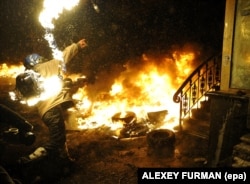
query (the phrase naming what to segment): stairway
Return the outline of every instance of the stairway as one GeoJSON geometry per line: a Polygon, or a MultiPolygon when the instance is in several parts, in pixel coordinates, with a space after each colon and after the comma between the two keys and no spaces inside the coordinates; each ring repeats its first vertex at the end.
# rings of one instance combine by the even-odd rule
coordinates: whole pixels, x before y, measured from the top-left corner
{"type": "Polygon", "coordinates": [[[250,167],[250,134],[244,134],[240,139],[241,142],[238,144],[234,146],[233,151],[233,155],[232,153],[233,160],[232,167],[250,167]]]}
{"type": "Polygon", "coordinates": [[[219,54],[213,55],[202,62],[190,75],[177,90],[173,96],[173,101],[180,104],[180,116],[179,121],[180,119],[181,130],[188,133],[208,140],[209,135],[210,113],[210,102],[206,96],[207,92],[212,91],[218,91],[220,88],[220,76],[222,56],[220,52],[219,54]]]}
{"type": "Polygon", "coordinates": [[[219,93],[220,89],[220,81],[222,55],[218,54],[211,57],[201,63],[177,90],[173,96],[173,101],[180,104],[180,115],[179,122],[180,128],[185,135],[190,135],[189,137],[194,138],[192,137],[198,138],[198,145],[207,146],[208,166],[213,167],[229,166],[236,167],[250,167],[250,135],[247,131],[245,126],[247,110],[249,106],[248,98],[243,97],[239,94],[229,94],[219,93]]]}
{"type": "Polygon", "coordinates": [[[209,136],[209,132],[210,116],[210,101],[208,100],[206,101],[202,101],[200,102],[200,106],[199,108],[195,108],[191,110],[192,114],[189,118],[183,120],[183,132],[203,139],[208,140],[209,136]]]}

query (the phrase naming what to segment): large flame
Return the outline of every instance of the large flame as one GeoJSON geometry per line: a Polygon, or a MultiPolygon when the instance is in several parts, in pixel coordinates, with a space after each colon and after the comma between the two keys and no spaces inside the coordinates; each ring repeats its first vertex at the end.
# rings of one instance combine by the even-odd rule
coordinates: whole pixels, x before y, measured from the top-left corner
{"type": "Polygon", "coordinates": [[[80,0],[59,0],[61,1],[55,0],[44,0],[43,9],[44,10],[40,13],[39,20],[39,21],[44,28],[45,28],[46,32],[44,36],[44,38],[48,41],[49,45],[52,50],[52,54],[54,58],[59,60],[63,60],[62,53],[63,52],[58,49],[53,33],[52,32],[54,28],[54,26],[53,21],[59,18],[59,15],[65,10],[70,10],[77,5],[78,5],[79,1],[80,0]]]}
{"type": "Polygon", "coordinates": [[[61,1],[55,0],[44,0],[44,5],[43,3],[44,8],[42,12],[40,13],[39,20],[43,27],[47,29],[54,29],[53,19],[58,19],[60,14],[64,11],[62,10],[70,10],[79,3],[79,0],[59,0],[61,1]]]}
{"type": "MultiPolygon", "coordinates": [[[[109,127],[113,130],[117,130],[123,127],[122,122],[112,122],[112,116],[118,112],[135,112],[138,122],[147,122],[149,112],[155,112],[165,110],[168,112],[159,128],[165,128],[172,129],[179,124],[179,104],[173,102],[172,97],[177,89],[185,79],[193,70],[196,67],[194,63],[197,55],[193,52],[188,52],[174,51],[171,57],[157,57],[157,58],[143,54],[139,61],[129,61],[125,64],[126,70],[120,73],[118,77],[111,79],[114,81],[109,90],[105,91],[100,90],[94,91],[95,97],[89,96],[88,89],[91,87],[87,85],[80,86],[73,95],[76,105],[76,109],[70,109],[71,116],[69,120],[73,122],[78,129],[87,129],[105,126],[109,127]]],[[[13,72],[21,67],[19,66],[14,67],[5,65],[1,67],[6,69],[1,71],[5,76],[14,77],[13,72]]],[[[48,84],[48,89],[54,88],[54,85],[48,84]]],[[[71,78],[77,78],[77,75],[72,75],[71,78]]],[[[110,76],[108,73],[105,80],[110,76]]],[[[104,84],[100,80],[100,84],[104,84]]],[[[97,81],[94,85],[98,85],[97,81]]]]}
{"type": "Polygon", "coordinates": [[[126,71],[122,72],[119,77],[114,80],[115,81],[111,87],[110,91],[104,93],[100,93],[96,99],[91,101],[87,96],[86,87],[80,88],[76,94],[74,94],[73,98],[78,101],[77,106],[83,117],[77,117],[78,127],[82,129],[96,128],[104,125],[109,126],[113,129],[117,129],[118,127],[122,127],[122,124],[112,122],[111,116],[118,112],[122,113],[129,111],[135,112],[138,121],[144,121],[149,118],[147,116],[148,112],[155,112],[164,110],[168,110],[168,115],[166,115],[164,122],[161,128],[166,128],[173,129],[179,122],[178,118],[179,116],[179,105],[173,102],[172,97],[176,90],[188,75],[192,72],[194,64],[195,56],[194,52],[183,52],[175,51],[170,59],[166,57],[159,59],[149,58],[146,54],[143,55],[139,64],[134,65],[133,62],[126,64],[126,71]]]}

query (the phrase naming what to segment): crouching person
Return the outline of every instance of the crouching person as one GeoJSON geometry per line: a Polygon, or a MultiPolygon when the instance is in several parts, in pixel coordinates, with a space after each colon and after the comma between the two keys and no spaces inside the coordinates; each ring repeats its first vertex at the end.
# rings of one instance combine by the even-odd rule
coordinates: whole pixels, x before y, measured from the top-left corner
{"type": "MultiPolygon", "coordinates": [[[[57,157],[62,160],[69,161],[73,161],[69,154],[66,143],[66,137],[65,126],[64,111],[68,108],[73,106],[73,101],[69,92],[65,90],[61,90],[54,94],[48,98],[42,99],[35,104],[37,108],[40,116],[45,125],[48,127],[49,133],[49,141],[45,143],[39,147],[32,153],[26,156],[20,158],[19,163],[28,163],[39,160],[44,158],[53,157],[57,157]]],[[[45,80],[52,77],[58,77],[58,81],[63,80],[63,78],[60,71],[61,71],[63,67],[62,63],[66,64],[71,61],[76,54],[83,48],[87,46],[85,39],[82,39],[76,43],[74,43],[64,49],[63,54],[63,62],[59,60],[55,59],[49,60],[44,60],[40,55],[36,54],[31,54],[26,57],[24,61],[24,65],[27,72],[31,70],[38,74],[41,79],[45,80]]],[[[22,87],[22,81],[29,80],[27,76],[20,76],[16,78],[16,89],[21,93],[28,93],[32,90],[26,87],[22,87]]],[[[33,88],[38,89],[38,87],[33,84],[33,88]]],[[[29,84],[32,84],[32,80],[30,78],[29,84]]],[[[39,88],[40,92],[45,89],[39,88]]],[[[54,88],[53,84],[49,88],[54,88]]]]}

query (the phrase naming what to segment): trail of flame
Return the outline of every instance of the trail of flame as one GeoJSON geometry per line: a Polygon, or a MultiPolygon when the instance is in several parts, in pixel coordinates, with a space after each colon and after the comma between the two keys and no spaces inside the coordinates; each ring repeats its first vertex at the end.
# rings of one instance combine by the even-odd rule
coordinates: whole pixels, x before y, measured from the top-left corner
{"type": "MultiPolygon", "coordinates": [[[[79,3],[79,0],[60,0],[60,2],[57,0],[44,0],[43,9],[44,10],[40,13],[39,20],[41,24],[45,29],[46,31],[44,37],[48,42],[49,46],[52,50],[53,57],[58,60],[62,61],[61,66],[61,67],[65,67],[63,60],[63,53],[58,48],[53,34],[52,31],[54,28],[53,20],[57,19],[61,13],[65,10],[70,10],[79,3]]],[[[21,102],[26,104],[30,106],[34,105],[40,101],[48,99],[48,98],[57,94],[61,91],[62,87],[62,82],[57,75],[56,75],[49,78],[43,79],[42,80],[41,86],[44,90],[40,95],[33,98],[31,98],[21,102]]],[[[11,99],[15,99],[16,97],[15,93],[13,92],[8,93],[10,94],[11,99]]],[[[0,68],[7,69],[7,65],[2,65],[2,67],[0,68]]],[[[64,68],[61,69],[65,70],[64,68]]],[[[10,71],[9,69],[8,72],[10,71]]]]}
{"type": "Polygon", "coordinates": [[[64,10],[70,10],[77,5],[78,5],[79,1],[80,0],[59,0],[61,1],[55,0],[44,0],[43,8],[44,8],[42,12],[41,12],[39,16],[39,20],[41,24],[46,30],[46,32],[44,38],[48,41],[49,45],[52,50],[52,54],[54,58],[59,60],[63,60],[62,55],[62,50],[61,52],[58,48],[53,34],[52,31],[54,28],[53,20],[55,20],[59,18],[59,16],[63,11],[64,10]]]}
{"type": "MultiPolygon", "coordinates": [[[[57,67],[61,67],[64,72],[66,69],[63,59],[63,52],[58,49],[54,36],[52,32],[54,28],[54,26],[53,21],[59,18],[59,16],[63,11],[64,10],[70,10],[79,3],[79,0],[59,0],[61,1],[55,0],[44,0],[43,7],[43,9],[39,16],[39,20],[41,24],[45,29],[45,33],[44,38],[47,40],[52,51],[53,58],[61,61],[61,65],[57,67]]],[[[55,75],[50,78],[42,79],[43,80],[41,84],[42,89],[44,89],[44,90],[40,96],[37,96],[33,98],[28,99],[20,103],[24,103],[29,105],[30,106],[34,105],[40,101],[45,100],[57,94],[61,91],[62,87],[62,82],[59,78],[58,75],[55,75]]],[[[15,93],[10,92],[11,99],[15,99],[15,93]]],[[[3,65],[3,67],[5,67],[6,68],[7,67],[3,65]]]]}

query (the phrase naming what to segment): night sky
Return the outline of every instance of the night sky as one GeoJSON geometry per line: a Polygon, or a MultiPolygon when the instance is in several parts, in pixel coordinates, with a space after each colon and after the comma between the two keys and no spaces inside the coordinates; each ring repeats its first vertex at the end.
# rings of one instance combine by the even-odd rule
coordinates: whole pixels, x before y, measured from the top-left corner
{"type": "MultiPolygon", "coordinates": [[[[200,44],[205,48],[209,48],[215,51],[222,51],[222,45],[223,30],[224,22],[225,0],[118,0],[92,0],[99,8],[100,12],[96,12],[93,7],[90,0],[81,0],[79,5],[71,11],[66,11],[54,22],[55,26],[54,33],[58,47],[62,49],[69,44],[77,41],[82,38],[86,38],[89,46],[76,58],[78,65],[84,59],[85,63],[89,63],[88,68],[96,71],[107,68],[115,62],[121,64],[130,58],[137,57],[148,51],[159,53],[165,52],[174,45],[180,45],[190,42],[194,42],[200,44]]],[[[26,55],[35,52],[40,54],[50,59],[52,57],[50,49],[47,42],[43,37],[45,31],[39,22],[38,18],[42,8],[43,0],[8,0],[0,2],[0,36],[1,48],[0,63],[8,62],[15,63],[22,61],[26,55]]]]}

